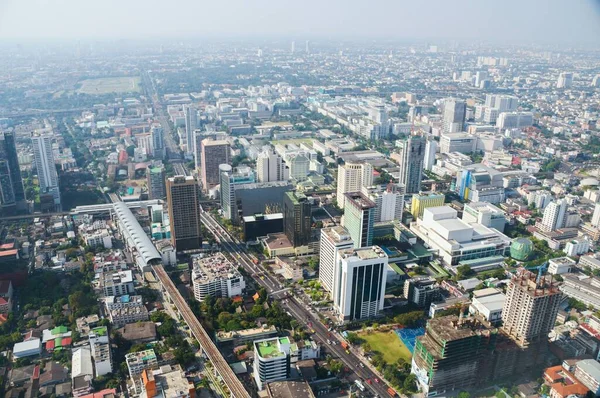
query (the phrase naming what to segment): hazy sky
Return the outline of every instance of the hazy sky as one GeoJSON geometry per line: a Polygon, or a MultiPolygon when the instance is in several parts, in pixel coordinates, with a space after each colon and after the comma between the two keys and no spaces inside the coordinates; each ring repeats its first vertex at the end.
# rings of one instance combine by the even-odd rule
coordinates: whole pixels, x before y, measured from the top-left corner
{"type": "Polygon", "coordinates": [[[27,38],[94,39],[111,38],[168,38],[237,37],[328,38],[453,39],[473,39],[527,43],[538,42],[547,43],[555,41],[564,44],[600,44],[600,0],[212,0],[0,0],[0,39],[27,38]]]}

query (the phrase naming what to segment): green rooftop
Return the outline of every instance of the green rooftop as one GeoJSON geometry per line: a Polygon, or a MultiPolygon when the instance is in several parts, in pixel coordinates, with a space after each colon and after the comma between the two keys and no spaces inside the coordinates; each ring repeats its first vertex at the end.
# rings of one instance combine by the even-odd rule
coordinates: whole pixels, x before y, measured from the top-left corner
{"type": "MultiPolygon", "coordinates": [[[[255,343],[255,346],[258,351],[259,356],[263,358],[273,358],[285,356],[285,354],[279,350],[279,347],[276,340],[274,339],[272,340],[263,341],[255,343]]],[[[289,339],[283,338],[279,340],[286,340],[289,344],[289,339]]]]}
{"type": "Polygon", "coordinates": [[[104,336],[108,334],[108,331],[106,326],[100,326],[102,327],[97,327],[92,329],[91,331],[96,335],[99,336],[104,336]]]}
{"type": "Polygon", "coordinates": [[[51,330],[52,335],[54,335],[63,334],[68,332],[68,328],[65,326],[58,326],[51,330]]]}
{"type": "Polygon", "coordinates": [[[162,168],[158,167],[154,167],[150,168],[150,173],[153,174],[160,174],[162,172],[162,168]]]}

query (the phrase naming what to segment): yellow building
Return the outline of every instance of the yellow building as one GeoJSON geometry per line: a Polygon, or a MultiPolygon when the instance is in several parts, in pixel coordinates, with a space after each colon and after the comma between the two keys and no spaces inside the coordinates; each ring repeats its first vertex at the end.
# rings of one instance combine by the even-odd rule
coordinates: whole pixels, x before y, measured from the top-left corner
{"type": "Polygon", "coordinates": [[[424,210],[430,207],[434,207],[443,206],[445,201],[445,194],[440,194],[432,193],[430,194],[415,194],[412,198],[411,213],[414,219],[422,218],[424,210]]]}

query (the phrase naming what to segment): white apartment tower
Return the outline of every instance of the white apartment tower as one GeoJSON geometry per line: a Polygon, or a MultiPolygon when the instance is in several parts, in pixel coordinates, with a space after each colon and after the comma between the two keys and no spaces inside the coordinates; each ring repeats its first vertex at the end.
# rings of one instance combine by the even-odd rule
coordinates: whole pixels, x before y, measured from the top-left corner
{"type": "Polygon", "coordinates": [[[436,141],[432,139],[428,139],[426,143],[424,161],[423,165],[423,169],[426,170],[431,171],[433,166],[435,163],[435,156],[438,150],[439,146],[436,141]]]}
{"type": "Polygon", "coordinates": [[[367,163],[348,163],[338,166],[337,199],[337,206],[344,209],[345,201],[345,194],[351,192],[360,192],[364,186],[371,186],[373,183],[373,166],[367,163]]]}
{"type": "Polygon", "coordinates": [[[557,83],[556,87],[559,88],[569,88],[572,86],[573,80],[573,73],[567,72],[561,72],[557,81],[557,83]]]}
{"type": "Polygon", "coordinates": [[[53,134],[41,134],[32,136],[32,141],[35,164],[37,171],[38,179],[41,193],[50,193],[54,198],[54,204],[59,207],[61,202],[58,177],[56,169],[52,147],[53,134]]]}
{"type": "Polygon", "coordinates": [[[195,108],[188,106],[184,107],[185,119],[186,144],[186,153],[193,155],[194,153],[194,132],[197,127],[197,111],[195,108]]]}
{"type": "Polygon", "coordinates": [[[548,204],[544,212],[542,221],[540,225],[540,229],[545,232],[550,232],[561,228],[565,226],[568,205],[566,200],[562,199],[548,204]]]}
{"type": "Polygon", "coordinates": [[[591,223],[594,227],[600,227],[600,203],[596,203],[595,206],[592,218],[591,223]]]}
{"type": "Polygon", "coordinates": [[[397,141],[399,160],[400,175],[399,182],[404,185],[406,193],[418,193],[421,189],[421,184],[426,148],[426,142],[425,137],[418,135],[410,135],[407,140],[401,141],[397,141]]]}
{"type": "Polygon", "coordinates": [[[396,220],[401,220],[403,211],[404,203],[405,189],[404,185],[392,183],[391,182],[386,185],[367,187],[363,187],[362,193],[375,203],[374,216],[374,223],[385,222],[396,220]]]}
{"type": "Polygon", "coordinates": [[[285,181],[289,179],[289,169],[281,156],[271,151],[266,151],[259,154],[257,161],[257,181],[261,183],[264,182],[281,181],[285,181]]]}
{"type": "Polygon", "coordinates": [[[342,225],[329,228],[324,228],[321,230],[320,249],[319,278],[322,283],[324,288],[330,292],[332,299],[335,294],[339,293],[339,289],[340,267],[338,266],[339,260],[339,250],[352,249],[354,245],[349,233],[342,225]]]}

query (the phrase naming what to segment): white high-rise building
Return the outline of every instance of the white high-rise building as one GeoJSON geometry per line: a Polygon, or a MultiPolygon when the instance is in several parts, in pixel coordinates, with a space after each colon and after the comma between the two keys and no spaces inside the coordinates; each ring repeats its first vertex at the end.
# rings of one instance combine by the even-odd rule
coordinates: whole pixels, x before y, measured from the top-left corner
{"type": "Polygon", "coordinates": [[[308,177],[310,170],[310,160],[309,155],[302,152],[297,152],[290,155],[286,157],[286,162],[289,166],[289,177],[296,181],[305,181],[308,177]]]}
{"type": "Polygon", "coordinates": [[[257,181],[261,182],[284,181],[289,179],[289,169],[281,156],[271,151],[265,151],[258,155],[257,162],[257,181]]]}
{"type": "Polygon", "coordinates": [[[291,44],[291,54],[294,54],[295,52],[295,41],[292,41],[291,44]]]}
{"type": "Polygon", "coordinates": [[[373,166],[367,163],[348,163],[338,166],[337,189],[337,206],[344,209],[345,201],[345,194],[351,192],[360,192],[364,186],[369,186],[373,185],[373,166]]]}
{"type": "Polygon", "coordinates": [[[152,157],[154,153],[153,147],[152,136],[151,134],[140,134],[136,136],[137,144],[138,148],[140,148],[146,156],[152,157]]]}
{"type": "Polygon", "coordinates": [[[455,99],[446,99],[444,106],[443,122],[444,132],[450,133],[459,132],[463,131],[465,122],[466,114],[466,102],[461,100],[455,99]]]}
{"type": "Polygon", "coordinates": [[[400,168],[399,175],[399,182],[404,185],[406,193],[418,193],[421,189],[422,172],[424,164],[426,141],[424,137],[420,135],[410,135],[407,140],[398,140],[395,145],[399,148],[397,159],[400,168]]]}
{"type": "Polygon", "coordinates": [[[157,123],[153,123],[151,127],[152,144],[154,156],[161,158],[161,159],[165,157],[166,153],[165,154],[164,135],[164,131],[161,125],[157,123]]]}
{"type": "Polygon", "coordinates": [[[600,74],[599,74],[595,76],[592,81],[592,87],[600,88],[600,74]]]}
{"type": "Polygon", "coordinates": [[[194,132],[197,127],[197,110],[189,105],[184,108],[185,118],[186,144],[186,153],[193,155],[194,147],[194,132]]]}
{"type": "Polygon", "coordinates": [[[545,232],[550,232],[561,228],[565,226],[568,204],[565,199],[563,199],[556,201],[549,204],[545,208],[542,221],[540,225],[540,229],[545,232]]]}
{"type": "Polygon", "coordinates": [[[591,223],[594,227],[600,227],[600,203],[596,203],[591,223]]]}
{"type": "Polygon", "coordinates": [[[383,310],[386,281],[387,275],[388,257],[379,246],[374,246],[355,249],[339,250],[340,288],[339,294],[334,294],[334,306],[340,320],[347,321],[363,319],[376,316],[383,310]]]}
{"type": "Polygon", "coordinates": [[[561,72],[557,81],[557,83],[556,87],[559,88],[569,88],[572,86],[573,80],[573,74],[569,72],[561,72]]]}
{"type": "Polygon", "coordinates": [[[501,129],[517,128],[521,128],[528,127],[532,126],[534,122],[534,117],[532,112],[504,112],[499,114],[498,118],[496,120],[496,126],[501,129]]]}
{"type": "Polygon", "coordinates": [[[324,288],[330,292],[332,298],[339,293],[340,269],[337,265],[339,261],[339,250],[352,249],[354,245],[349,233],[342,225],[329,228],[324,228],[321,230],[320,249],[319,278],[322,283],[324,288]]]}
{"type": "Polygon", "coordinates": [[[486,108],[492,108],[498,110],[498,112],[508,112],[515,111],[518,107],[518,98],[514,96],[502,95],[498,95],[488,94],[486,96],[486,100],[485,104],[486,108]]]}
{"type": "Polygon", "coordinates": [[[60,197],[59,182],[53,154],[52,143],[53,134],[42,134],[32,136],[32,143],[39,184],[41,193],[53,194],[55,206],[60,206],[61,201],[60,197]]]}
{"type": "Polygon", "coordinates": [[[428,139],[426,143],[424,160],[423,169],[426,170],[431,171],[433,166],[435,163],[435,156],[437,152],[439,146],[437,142],[432,139],[428,139]]]}
{"type": "Polygon", "coordinates": [[[362,191],[364,195],[374,202],[376,206],[374,210],[374,223],[385,222],[402,219],[402,215],[404,204],[405,187],[401,184],[390,183],[390,184],[370,187],[363,187],[362,191]]]}

